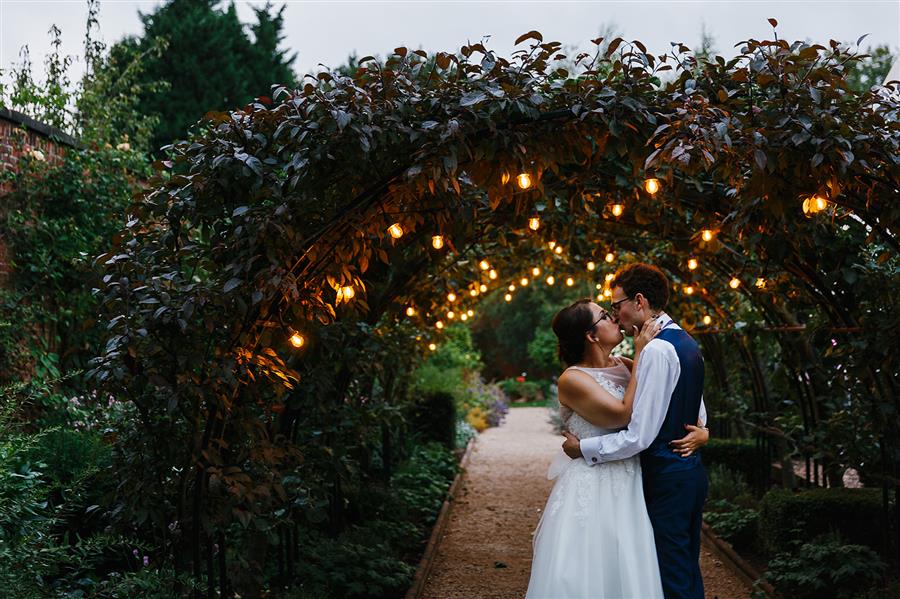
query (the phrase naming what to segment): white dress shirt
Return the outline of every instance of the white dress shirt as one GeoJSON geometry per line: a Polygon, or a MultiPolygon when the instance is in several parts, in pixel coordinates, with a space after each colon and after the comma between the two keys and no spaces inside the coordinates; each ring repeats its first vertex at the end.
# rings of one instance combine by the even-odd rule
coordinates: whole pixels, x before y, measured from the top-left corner
{"type": "MultiPolygon", "coordinates": [[[[680,362],[674,347],[671,343],[655,338],[646,345],[639,358],[637,369],[637,384],[631,419],[627,427],[617,432],[580,440],[580,448],[585,461],[590,465],[630,458],[647,448],[658,435],[666,416],[671,398],[680,375],[680,362]]],[[[657,320],[666,324],[663,329],[682,329],[663,311],[657,320]]],[[[701,396],[699,419],[705,426],[707,420],[706,407],[701,396]]]]}

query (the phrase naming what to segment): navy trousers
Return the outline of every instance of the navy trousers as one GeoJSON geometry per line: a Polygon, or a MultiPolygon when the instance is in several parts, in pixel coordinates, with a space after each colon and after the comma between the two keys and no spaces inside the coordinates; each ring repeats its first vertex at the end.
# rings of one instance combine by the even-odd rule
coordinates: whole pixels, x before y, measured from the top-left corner
{"type": "Polygon", "coordinates": [[[646,505],[653,528],[664,595],[666,599],[704,599],[703,583],[699,565],[702,512],[709,485],[705,469],[701,463],[695,468],[685,471],[662,474],[644,473],[643,480],[646,505]]]}

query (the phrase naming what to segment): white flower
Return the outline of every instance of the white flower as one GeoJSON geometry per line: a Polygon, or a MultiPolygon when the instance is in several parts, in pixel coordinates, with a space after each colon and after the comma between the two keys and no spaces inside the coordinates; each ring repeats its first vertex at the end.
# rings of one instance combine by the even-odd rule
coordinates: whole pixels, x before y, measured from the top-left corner
{"type": "Polygon", "coordinates": [[[122,151],[129,151],[130,149],[130,144],[127,142],[121,142],[123,143],[119,143],[116,147],[117,150],[122,151]]]}

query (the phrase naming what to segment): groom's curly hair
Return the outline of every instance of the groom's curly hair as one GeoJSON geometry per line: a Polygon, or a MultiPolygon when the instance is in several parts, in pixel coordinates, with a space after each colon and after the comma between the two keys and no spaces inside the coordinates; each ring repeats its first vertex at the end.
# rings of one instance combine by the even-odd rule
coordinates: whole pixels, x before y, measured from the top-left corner
{"type": "Polygon", "coordinates": [[[618,270],[610,284],[610,288],[618,286],[622,288],[627,297],[632,298],[639,293],[646,298],[651,308],[655,310],[662,310],[666,307],[669,297],[669,286],[667,277],[658,267],[643,263],[635,263],[618,270]]]}
{"type": "Polygon", "coordinates": [[[558,312],[554,317],[551,326],[558,340],[558,357],[567,366],[571,366],[580,362],[584,357],[586,341],[585,336],[593,319],[593,314],[590,307],[591,299],[585,298],[577,301],[558,312]]]}

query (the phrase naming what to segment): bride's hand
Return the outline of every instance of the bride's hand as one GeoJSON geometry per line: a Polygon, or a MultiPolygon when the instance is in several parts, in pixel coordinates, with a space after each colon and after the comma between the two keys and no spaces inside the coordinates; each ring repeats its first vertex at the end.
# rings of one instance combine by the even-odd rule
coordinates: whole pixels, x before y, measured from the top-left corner
{"type": "Polygon", "coordinates": [[[637,326],[634,326],[635,332],[634,339],[635,353],[636,357],[652,339],[658,334],[662,327],[658,320],[646,322],[638,334],[637,326]]]}
{"type": "Polygon", "coordinates": [[[708,429],[690,425],[685,425],[685,429],[689,431],[685,437],[670,442],[673,451],[682,457],[688,457],[696,450],[707,443],[709,439],[709,433],[708,429]]]}

